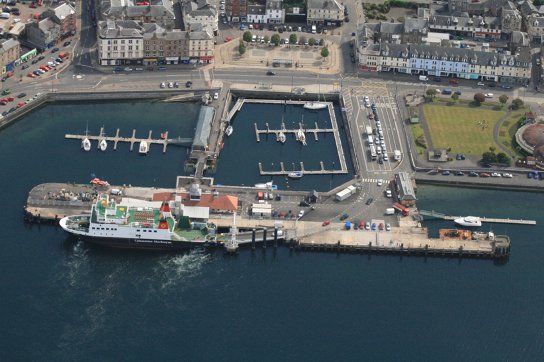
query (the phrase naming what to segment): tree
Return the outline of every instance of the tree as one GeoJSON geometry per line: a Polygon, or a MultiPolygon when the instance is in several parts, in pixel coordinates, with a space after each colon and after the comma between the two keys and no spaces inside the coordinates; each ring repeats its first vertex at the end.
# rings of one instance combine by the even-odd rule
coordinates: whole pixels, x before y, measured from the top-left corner
{"type": "Polygon", "coordinates": [[[428,97],[433,98],[436,96],[437,92],[437,90],[433,88],[431,88],[426,90],[426,94],[428,97]]]}
{"type": "Polygon", "coordinates": [[[292,33],[289,37],[289,43],[292,44],[296,44],[297,42],[297,35],[294,33],[292,33]]]}
{"type": "Polygon", "coordinates": [[[328,49],[327,47],[323,47],[321,51],[321,56],[324,58],[328,57],[329,53],[328,49]]]}
{"type": "Polygon", "coordinates": [[[501,152],[496,155],[497,163],[498,163],[510,166],[511,164],[511,159],[503,152],[501,152]]]}
{"type": "Polygon", "coordinates": [[[453,93],[451,96],[451,99],[455,102],[459,99],[459,95],[457,93],[453,93]]]}
{"type": "Polygon", "coordinates": [[[484,152],[482,155],[482,159],[483,163],[490,164],[496,163],[497,161],[497,157],[494,152],[488,151],[489,152],[484,152]]]}
{"type": "Polygon", "coordinates": [[[474,96],[474,101],[479,105],[484,102],[485,102],[485,95],[481,93],[476,93],[474,96]]]}
{"type": "Polygon", "coordinates": [[[319,40],[319,46],[324,46],[325,44],[325,42],[323,38],[319,40]]]}
{"type": "Polygon", "coordinates": [[[245,54],[246,50],[246,48],[243,42],[241,41],[240,40],[239,48],[238,50],[240,55],[241,55],[245,54]]]}
{"type": "Polygon", "coordinates": [[[252,35],[250,31],[245,31],[243,34],[243,40],[246,42],[251,42],[252,40],[252,35]]]}
{"type": "Polygon", "coordinates": [[[519,109],[519,108],[523,107],[524,103],[520,98],[519,98],[512,100],[512,109],[515,110],[519,109]]]}
{"type": "Polygon", "coordinates": [[[270,39],[271,38],[267,35],[264,36],[264,41],[265,43],[269,43],[270,39]]]}
{"type": "Polygon", "coordinates": [[[533,3],[536,6],[540,6],[544,5],[544,0],[534,0],[533,3]]]}
{"type": "Polygon", "coordinates": [[[506,103],[508,100],[508,96],[504,94],[499,97],[499,102],[502,104],[506,104],[506,103]]]}
{"type": "Polygon", "coordinates": [[[310,46],[314,46],[316,43],[316,39],[312,37],[311,37],[308,42],[309,42],[309,44],[310,46]]]}
{"type": "Polygon", "coordinates": [[[273,34],[271,38],[271,42],[277,46],[278,44],[279,46],[280,40],[281,39],[279,34],[273,34]]]}

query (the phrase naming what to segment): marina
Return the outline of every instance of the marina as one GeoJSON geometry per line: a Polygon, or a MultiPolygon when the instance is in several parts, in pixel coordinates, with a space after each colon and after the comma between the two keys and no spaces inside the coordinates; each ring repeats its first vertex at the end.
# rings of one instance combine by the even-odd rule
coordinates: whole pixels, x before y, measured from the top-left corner
{"type": "Polygon", "coordinates": [[[92,141],[96,141],[99,149],[105,151],[109,142],[113,143],[113,151],[117,150],[117,146],[119,142],[130,143],[130,151],[133,151],[134,145],[139,144],[139,152],[143,154],[147,154],[148,148],[151,144],[155,144],[163,146],[163,153],[166,153],[166,149],[168,145],[186,146],[190,146],[192,142],[193,138],[178,138],[168,139],[168,130],[161,134],[161,139],[152,138],[152,131],[150,130],[147,138],[136,138],[136,129],[133,129],[131,137],[124,137],[120,136],[120,128],[117,129],[115,136],[106,136],[104,127],[100,127],[99,136],[89,135],[87,131],[85,135],[73,134],[65,134],[65,139],[72,139],[81,140],[83,145],[84,140],[92,141]]]}

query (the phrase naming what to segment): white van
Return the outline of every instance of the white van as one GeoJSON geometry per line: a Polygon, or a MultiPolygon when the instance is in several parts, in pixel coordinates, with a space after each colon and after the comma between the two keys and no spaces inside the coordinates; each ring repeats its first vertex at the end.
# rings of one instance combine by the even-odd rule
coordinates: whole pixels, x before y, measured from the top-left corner
{"type": "Polygon", "coordinates": [[[381,155],[382,154],[382,150],[381,146],[376,146],[376,151],[378,155],[381,155]]]}
{"type": "Polygon", "coordinates": [[[311,30],[312,34],[316,34],[316,26],[314,25],[313,24],[311,30]]]}
{"type": "Polygon", "coordinates": [[[0,14],[0,18],[3,19],[9,19],[10,17],[10,13],[6,13],[4,12],[0,14]]]}
{"type": "Polygon", "coordinates": [[[368,141],[369,145],[373,145],[374,144],[374,140],[372,135],[368,135],[368,141]]]}

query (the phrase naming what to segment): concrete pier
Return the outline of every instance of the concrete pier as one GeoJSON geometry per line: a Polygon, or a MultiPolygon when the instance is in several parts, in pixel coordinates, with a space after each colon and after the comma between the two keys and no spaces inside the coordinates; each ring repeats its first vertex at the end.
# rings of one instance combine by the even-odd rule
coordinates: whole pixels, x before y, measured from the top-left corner
{"type": "Polygon", "coordinates": [[[167,145],[171,144],[174,145],[190,145],[192,141],[192,138],[182,138],[168,139],[168,131],[164,132],[165,138],[156,139],[152,138],[152,131],[150,130],[147,138],[136,138],[136,129],[133,129],[131,137],[124,137],[120,136],[120,129],[117,129],[114,137],[106,136],[105,133],[104,127],[101,127],[99,135],[88,135],[68,134],[64,135],[66,139],[73,139],[82,140],[87,137],[91,141],[96,141],[97,143],[104,139],[108,142],[113,142],[113,149],[116,150],[119,142],[126,142],[130,144],[130,151],[133,151],[134,144],[138,144],[143,141],[147,142],[149,147],[152,144],[158,144],[163,146],[163,153],[166,152],[167,145]]]}

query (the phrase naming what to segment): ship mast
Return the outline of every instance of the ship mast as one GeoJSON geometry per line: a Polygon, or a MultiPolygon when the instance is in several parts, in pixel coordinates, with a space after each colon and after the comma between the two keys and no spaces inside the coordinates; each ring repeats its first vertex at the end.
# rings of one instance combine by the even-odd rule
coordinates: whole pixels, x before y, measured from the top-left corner
{"type": "Polygon", "coordinates": [[[238,250],[239,245],[238,244],[236,237],[237,232],[236,223],[236,212],[234,212],[233,215],[233,222],[232,226],[230,230],[231,232],[231,236],[229,240],[225,243],[225,248],[228,253],[236,253],[238,250]]]}

